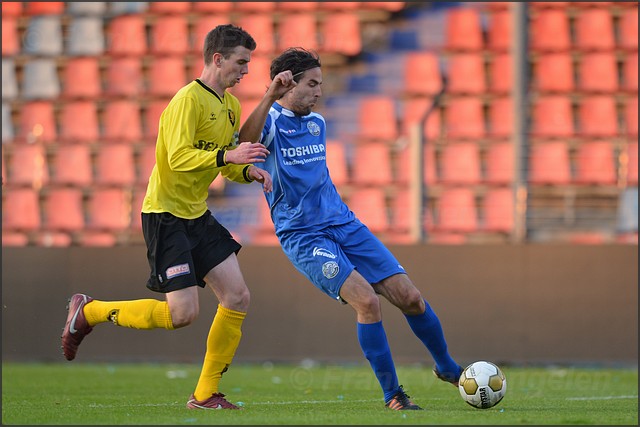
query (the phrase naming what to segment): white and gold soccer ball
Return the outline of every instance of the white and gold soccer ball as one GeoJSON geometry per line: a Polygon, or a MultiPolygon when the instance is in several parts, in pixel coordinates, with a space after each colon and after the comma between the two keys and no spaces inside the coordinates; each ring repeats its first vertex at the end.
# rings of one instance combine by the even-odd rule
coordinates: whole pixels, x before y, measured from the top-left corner
{"type": "Polygon", "coordinates": [[[498,404],[503,398],[506,392],[507,386],[506,378],[504,374],[498,366],[490,362],[484,361],[476,361],[465,368],[462,373],[459,380],[459,391],[462,398],[470,405],[476,408],[483,409],[488,409],[498,404]]]}

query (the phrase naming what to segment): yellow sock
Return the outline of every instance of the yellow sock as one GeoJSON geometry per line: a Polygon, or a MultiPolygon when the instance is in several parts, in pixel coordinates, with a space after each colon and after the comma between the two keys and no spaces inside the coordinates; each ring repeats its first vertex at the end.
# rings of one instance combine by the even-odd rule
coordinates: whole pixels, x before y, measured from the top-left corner
{"type": "Polygon", "coordinates": [[[201,373],[195,390],[194,395],[197,400],[204,400],[210,397],[213,393],[217,393],[220,380],[222,375],[231,363],[239,344],[242,333],[241,326],[247,313],[227,309],[218,304],[218,308],[208,335],[207,342],[206,352],[201,373]]]}
{"type": "Polygon", "coordinates": [[[110,321],[119,326],[137,329],[149,329],[162,328],[170,330],[174,329],[168,304],[166,301],[160,301],[153,299],[140,299],[142,300],[120,301],[103,301],[95,300],[85,306],[84,311],[85,316],[90,326],[94,326],[99,323],[110,321]]]}

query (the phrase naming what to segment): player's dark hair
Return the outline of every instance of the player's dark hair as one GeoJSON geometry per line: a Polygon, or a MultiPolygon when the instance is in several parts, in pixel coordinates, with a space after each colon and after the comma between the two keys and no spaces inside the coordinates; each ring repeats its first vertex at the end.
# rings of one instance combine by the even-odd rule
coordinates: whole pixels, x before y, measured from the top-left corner
{"type": "Polygon", "coordinates": [[[213,53],[220,53],[224,58],[228,58],[235,47],[242,46],[252,51],[256,49],[257,45],[252,36],[240,27],[230,24],[219,25],[210,31],[205,38],[203,53],[205,65],[211,65],[213,53]]]}
{"type": "Polygon", "coordinates": [[[319,56],[315,52],[309,51],[299,47],[294,47],[286,50],[280,55],[272,61],[270,68],[270,78],[273,80],[276,75],[283,71],[290,70],[294,76],[294,81],[299,82],[303,72],[313,68],[321,67],[319,56]],[[300,75],[295,76],[300,73],[300,75]]]}

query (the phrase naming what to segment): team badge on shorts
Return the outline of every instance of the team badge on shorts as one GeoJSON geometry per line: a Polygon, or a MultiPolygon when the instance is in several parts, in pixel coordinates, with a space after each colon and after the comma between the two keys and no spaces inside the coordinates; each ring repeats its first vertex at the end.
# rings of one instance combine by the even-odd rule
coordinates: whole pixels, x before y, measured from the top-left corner
{"type": "Polygon", "coordinates": [[[331,279],[333,278],[338,274],[339,270],[339,266],[336,262],[332,261],[330,261],[323,264],[322,269],[323,274],[327,279],[331,279]]]}
{"type": "Polygon", "coordinates": [[[313,122],[314,121],[310,121],[306,123],[308,124],[307,125],[308,130],[312,136],[319,136],[320,134],[320,128],[317,123],[313,122]]]}

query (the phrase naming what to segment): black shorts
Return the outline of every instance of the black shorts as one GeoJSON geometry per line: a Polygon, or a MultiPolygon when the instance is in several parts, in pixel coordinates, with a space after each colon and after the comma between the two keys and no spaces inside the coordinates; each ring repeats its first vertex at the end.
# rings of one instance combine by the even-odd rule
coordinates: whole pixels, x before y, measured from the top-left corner
{"type": "Polygon", "coordinates": [[[147,285],[149,289],[156,292],[165,293],[197,285],[201,287],[205,286],[204,278],[209,271],[227,258],[233,253],[238,253],[241,248],[240,244],[234,240],[229,231],[214,218],[208,209],[201,217],[191,220],[179,218],[169,213],[142,213],[142,228],[147,248],[147,256],[151,272],[147,285]]]}

